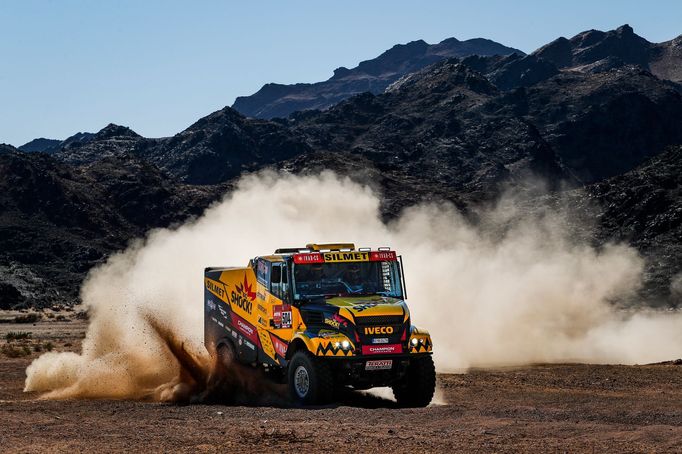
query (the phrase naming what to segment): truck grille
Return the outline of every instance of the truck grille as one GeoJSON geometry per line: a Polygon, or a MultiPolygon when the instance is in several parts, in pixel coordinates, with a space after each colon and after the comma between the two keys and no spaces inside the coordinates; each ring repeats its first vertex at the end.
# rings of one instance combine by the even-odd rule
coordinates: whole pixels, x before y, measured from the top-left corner
{"type": "Polygon", "coordinates": [[[360,316],[356,317],[355,321],[357,326],[389,326],[402,325],[404,316],[402,315],[389,315],[387,316],[360,316]]]}

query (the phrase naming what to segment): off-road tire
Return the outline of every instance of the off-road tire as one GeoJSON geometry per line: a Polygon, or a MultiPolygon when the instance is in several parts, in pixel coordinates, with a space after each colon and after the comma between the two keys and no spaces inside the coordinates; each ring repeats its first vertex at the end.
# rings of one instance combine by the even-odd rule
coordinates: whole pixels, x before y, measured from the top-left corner
{"type": "Polygon", "coordinates": [[[287,377],[289,393],[292,401],[300,405],[322,405],[328,403],[333,399],[334,391],[334,384],[332,372],[330,366],[320,359],[316,358],[306,351],[300,350],[295,353],[291,359],[288,366],[287,377]],[[307,376],[308,387],[306,392],[302,394],[297,388],[297,373],[304,374],[298,370],[302,368],[307,376]]]}
{"type": "Polygon", "coordinates": [[[398,383],[392,386],[394,396],[401,407],[426,407],[431,401],[435,392],[436,380],[435,368],[432,357],[430,355],[411,360],[404,378],[398,383]]]}

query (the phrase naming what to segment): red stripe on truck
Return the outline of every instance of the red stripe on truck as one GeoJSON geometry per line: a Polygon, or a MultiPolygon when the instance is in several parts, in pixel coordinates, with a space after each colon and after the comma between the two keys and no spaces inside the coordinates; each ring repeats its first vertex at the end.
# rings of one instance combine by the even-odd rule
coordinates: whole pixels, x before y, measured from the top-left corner
{"type": "Polygon", "coordinates": [[[366,355],[391,354],[402,353],[402,348],[401,344],[388,344],[384,345],[362,345],[362,354],[366,355]]]}

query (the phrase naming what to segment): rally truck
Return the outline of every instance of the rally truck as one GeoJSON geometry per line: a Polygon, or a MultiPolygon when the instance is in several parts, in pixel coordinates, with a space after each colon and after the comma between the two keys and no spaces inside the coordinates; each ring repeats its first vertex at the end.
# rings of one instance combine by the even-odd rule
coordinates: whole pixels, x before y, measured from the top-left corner
{"type": "Polygon", "coordinates": [[[274,254],[252,258],[246,267],[210,267],[205,269],[205,345],[214,360],[225,365],[231,361],[263,369],[268,376],[287,384],[292,401],[302,405],[317,405],[330,402],[340,388],[368,389],[372,387],[390,386],[400,407],[417,407],[429,405],[435,391],[435,370],[432,358],[432,341],[428,332],[413,325],[407,305],[402,258],[388,248],[359,248],[345,244],[309,244],[304,248],[277,249],[274,254]]]}

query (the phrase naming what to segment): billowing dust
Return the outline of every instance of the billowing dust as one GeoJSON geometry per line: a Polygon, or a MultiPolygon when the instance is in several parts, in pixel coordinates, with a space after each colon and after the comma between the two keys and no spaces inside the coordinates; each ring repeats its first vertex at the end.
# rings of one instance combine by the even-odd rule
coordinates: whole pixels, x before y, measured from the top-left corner
{"type": "Polygon", "coordinates": [[[514,204],[509,198],[496,206],[482,209],[477,223],[470,222],[448,204],[409,207],[395,222],[383,223],[379,214],[380,197],[369,188],[329,173],[304,177],[268,172],[243,178],[235,191],[207,210],[202,217],[177,228],[156,230],[91,272],[82,289],[82,300],[92,315],[81,353],[46,353],[28,367],[25,390],[46,392],[49,398],[102,397],[168,400],[209,399],[215,393],[237,401],[280,391],[253,377],[254,371],[232,367],[229,373],[218,374],[203,346],[203,270],[205,266],[245,265],[252,256],[273,252],[277,247],[296,247],[311,242],[355,242],[357,246],[390,246],[403,255],[412,322],[431,331],[434,340],[437,371],[445,372],[477,366],[516,365],[540,362],[644,363],[677,358],[682,354],[682,314],[646,311],[622,312],[610,303],[632,295],[640,285],[643,263],[635,250],[623,245],[608,245],[599,249],[571,240],[562,213],[546,212],[509,223],[514,204]]]}

